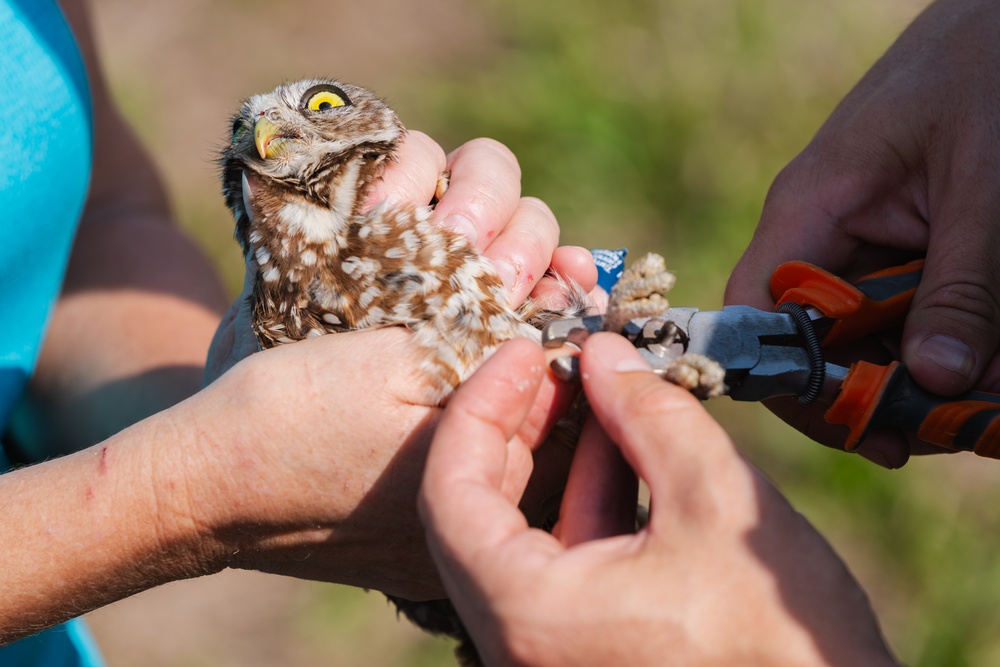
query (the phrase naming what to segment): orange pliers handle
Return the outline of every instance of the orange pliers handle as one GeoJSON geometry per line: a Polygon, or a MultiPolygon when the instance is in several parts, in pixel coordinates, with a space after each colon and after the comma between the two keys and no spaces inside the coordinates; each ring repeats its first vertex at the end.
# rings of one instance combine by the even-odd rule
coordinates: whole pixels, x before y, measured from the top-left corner
{"type": "Polygon", "coordinates": [[[924,263],[923,259],[873,273],[852,284],[814,265],[799,261],[786,262],[778,267],[772,275],[770,286],[777,305],[790,302],[817,309],[833,322],[822,341],[826,348],[846,344],[901,323],[909,309],[922,274],[924,263]]]}
{"type": "MultiPolygon", "coordinates": [[[[899,361],[886,366],[860,361],[852,364],[836,395],[828,398],[830,405],[825,415],[827,423],[847,425],[850,431],[844,449],[854,451],[873,427],[897,428],[916,434],[921,440],[953,450],[969,450],[986,457],[1000,458],[1000,395],[973,391],[956,397],[935,396],[920,388],[899,361]]],[[[789,302],[819,311],[829,322],[829,327],[822,339],[823,347],[842,345],[902,323],[909,309],[922,274],[923,259],[904,265],[873,273],[852,284],[816,266],[803,262],[788,262],[778,267],[771,278],[771,291],[778,305],[789,302]]]]}

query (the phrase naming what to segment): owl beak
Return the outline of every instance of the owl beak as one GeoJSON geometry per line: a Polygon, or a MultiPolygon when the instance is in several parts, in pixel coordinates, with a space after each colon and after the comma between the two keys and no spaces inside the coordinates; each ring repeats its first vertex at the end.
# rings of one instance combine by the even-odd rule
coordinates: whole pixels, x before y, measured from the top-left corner
{"type": "Polygon", "coordinates": [[[262,159],[273,157],[280,151],[281,146],[285,143],[278,127],[270,120],[265,116],[263,116],[256,121],[254,131],[255,139],[255,143],[258,153],[262,159]]]}

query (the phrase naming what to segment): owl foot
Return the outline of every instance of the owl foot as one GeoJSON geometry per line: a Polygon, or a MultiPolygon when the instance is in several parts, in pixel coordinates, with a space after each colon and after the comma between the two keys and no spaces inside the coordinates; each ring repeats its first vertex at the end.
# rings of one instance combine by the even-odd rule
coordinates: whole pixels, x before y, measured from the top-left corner
{"type": "Polygon", "coordinates": [[[605,318],[604,329],[619,333],[629,320],[659,315],[670,306],[664,294],[672,288],[675,282],[675,276],[666,270],[664,257],[653,253],[648,253],[630,266],[612,290],[605,318]]]}
{"type": "Polygon", "coordinates": [[[698,398],[703,400],[723,395],[727,392],[724,380],[725,373],[720,364],[714,360],[701,354],[691,353],[685,353],[663,372],[664,378],[686,389],[698,398]]]}
{"type": "MultiPolygon", "coordinates": [[[[653,253],[648,253],[633,264],[622,276],[619,282],[612,290],[604,324],[606,331],[621,332],[626,323],[633,319],[659,316],[670,307],[664,294],[675,284],[675,276],[666,270],[664,257],[653,253]]],[[[681,356],[663,371],[663,376],[668,380],[688,390],[698,398],[705,399],[725,394],[724,371],[716,361],[699,354],[688,353],[681,356]]]]}

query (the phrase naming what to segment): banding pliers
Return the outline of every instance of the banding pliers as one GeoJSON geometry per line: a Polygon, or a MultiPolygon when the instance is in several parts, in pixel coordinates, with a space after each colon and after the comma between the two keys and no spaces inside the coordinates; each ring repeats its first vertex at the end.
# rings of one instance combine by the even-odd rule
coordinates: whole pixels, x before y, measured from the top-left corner
{"type": "MultiPolygon", "coordinates": [[[[700,311],[695,308],[670,308],[657,316],[629,321],[620,333],[633,342],[655,371],[665,372],[686,355],[702,355],[718,363],[724,374],[725,394],[739,401],[758,401],[781,396],[796,396],[802,406],[818,401],[826,404],[825,421],[849,427],[845,450],[855,451],[872,428],[897,428],[945,449],[973,451],[984,457],[1000,458],[1000,395],[974,391],[951,397],[935,396],[920,388],[898,360],[884,366],[860,360],[846,367],[826,361],[826,350],[902,324],[922,275],[923,261],[872,273],[853,284],[806,262],[786,262],[772,274],[771,291],[777,305],[774,313],[745,306],[728,306],[719,311],[700,311]]],[[[604,317],[599,315],[551,322],[543,332],[543,345],[555,348],[567,342],[580,347],[585,337],[604,328],[604,317]]],[[[562,357],[553,362],[553,370],[566,379],[578,374],[575,357],[562,357]]]]}

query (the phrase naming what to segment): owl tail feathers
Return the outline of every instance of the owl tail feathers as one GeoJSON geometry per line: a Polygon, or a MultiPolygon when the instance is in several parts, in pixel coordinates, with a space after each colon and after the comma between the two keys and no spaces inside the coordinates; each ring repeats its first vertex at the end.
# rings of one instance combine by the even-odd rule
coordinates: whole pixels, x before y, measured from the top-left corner
{"type": "Polygon", "coordinates": [[[423,630],[434,635],[451,637],[459,641],[455,651],[455,656],[460,667],[483,667],[479,653],[453,605],[450,600],[446,599],[415,602],[386,594],[389,601],[395,605],[398,611],[423,630]]]}

